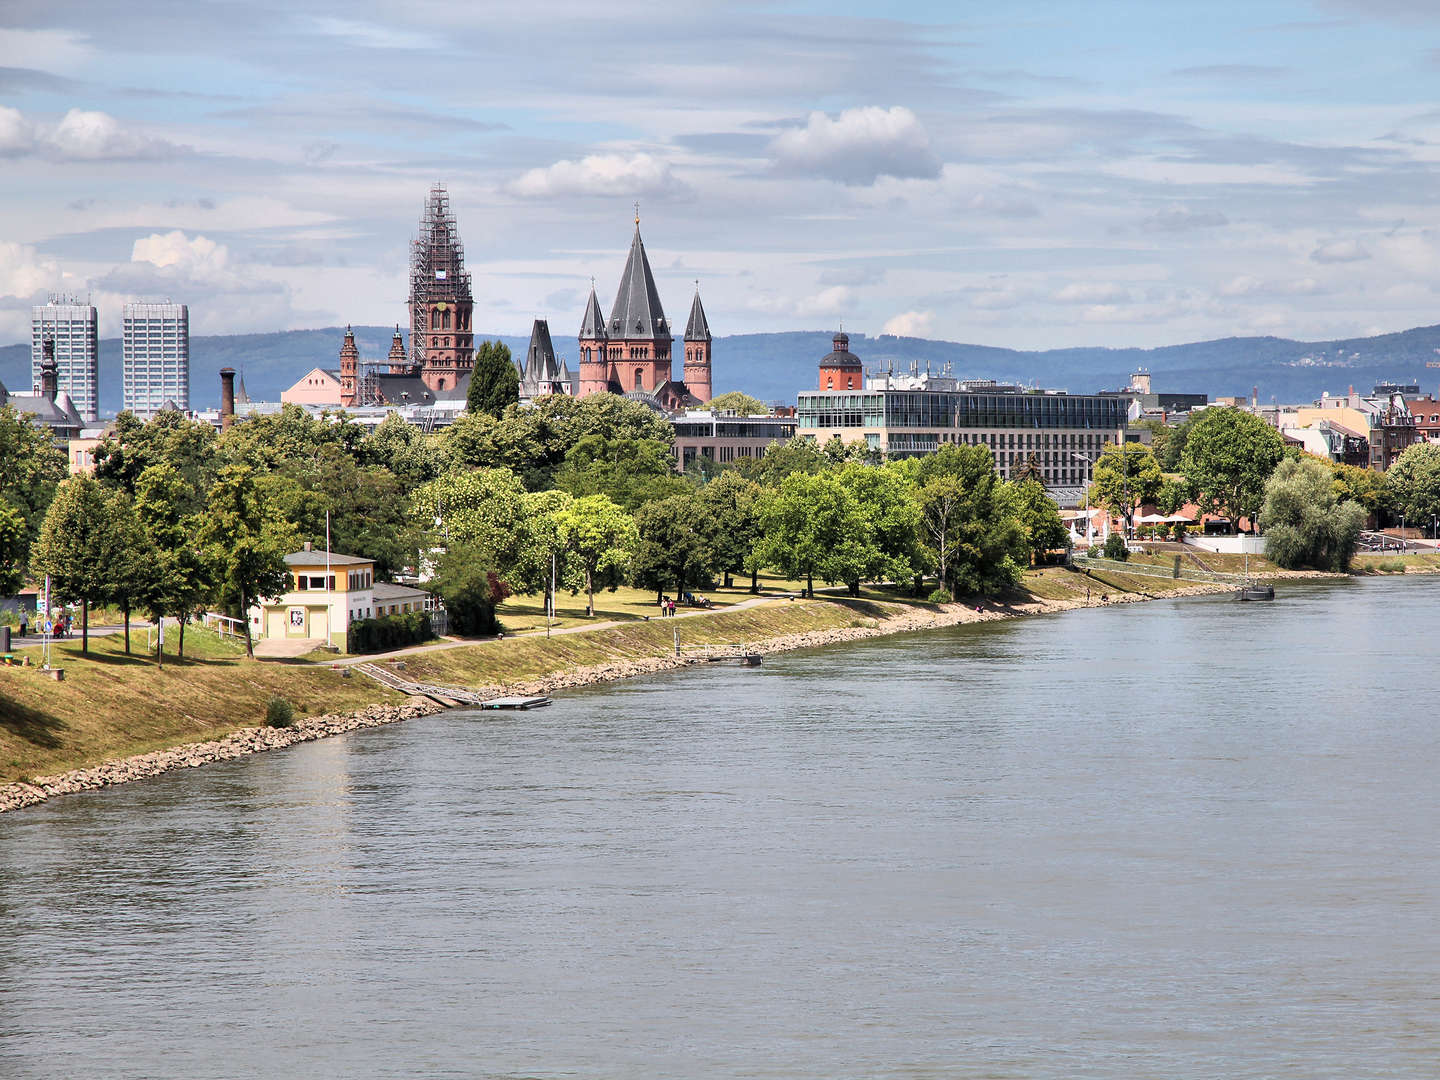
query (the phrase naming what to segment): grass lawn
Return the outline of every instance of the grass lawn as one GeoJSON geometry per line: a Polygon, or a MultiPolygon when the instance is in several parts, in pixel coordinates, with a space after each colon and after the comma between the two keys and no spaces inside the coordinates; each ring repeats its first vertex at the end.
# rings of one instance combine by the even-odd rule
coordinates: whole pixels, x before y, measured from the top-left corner
{"type": "Polygon", "coordinates": [[[37,670],[38,650],[27,649],[31,667],[0,666],[0,782],[94,764],[104,760],[215,737],[263,722],[266,701],[274,694],[288,698],[301,715],[352,709],[376,702],[400,702],[404,698],[362,677],[345,678],[325,667],[245,660],[241,647],[193,627],[186,631],[186,661],[168,655],[163,670],[142,654],[145,634],[132,635],[132,645],[141,647],[127,658],[120,635],[92,639],[89,659],[81,658],[78,638],[54,644],[51,664],[64,670],[64,680],[58,683],[37,670]]]}
{"type": "Polygon", "coordinates": [[[1396,552],[1362,553],[1355,556],[1352,563],[1352,571],[1360,573],[1440,572],[1440,553],[1433,552],[1400,554],[1396,552]]]}

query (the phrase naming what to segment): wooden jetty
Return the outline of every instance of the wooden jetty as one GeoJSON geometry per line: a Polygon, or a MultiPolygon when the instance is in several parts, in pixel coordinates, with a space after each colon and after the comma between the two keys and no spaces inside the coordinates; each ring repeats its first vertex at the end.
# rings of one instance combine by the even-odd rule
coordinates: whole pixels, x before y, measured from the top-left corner
{"type": "Polygon", "coordinates": [[[446,706],[463,705],[475,705],[484,706],[491,699],[471,689],[436,685],[410,681],[392,671],[372,663],[355,664],[355,670],[390,688],[411,696],[424,697],[446,706]]]}

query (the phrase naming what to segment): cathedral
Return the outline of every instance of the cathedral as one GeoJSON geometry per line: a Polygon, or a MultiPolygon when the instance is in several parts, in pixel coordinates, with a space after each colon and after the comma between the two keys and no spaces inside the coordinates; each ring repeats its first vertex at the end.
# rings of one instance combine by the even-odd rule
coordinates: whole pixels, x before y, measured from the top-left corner
{"type": "Polygon", "coordinates": [[[380,405],[432,404],[439,400],[464,400],[474,362],[472,319],[473,305],[470,277],[464,266],[464,252],[445,186],[438,184],[430,189],[411,251],[410,295],[411,337],[408,357],[398,325],[385,363],[362,365],[352,332],[348,328],[340,352],[341,405],[345,407],[380,405]]]}
{"type": "Polygon", "coordinates": [[[664,313],[640,233],[638,212],[633,239],[608,321],[603,317],[593,282],[578,337],[579,396],[609,392],[649,398],[663,409],[674,410],[704,403],[711,398],[711,335],[697,287],[683,338],[683,379],[673,379],[672,329],[664,313]]]}

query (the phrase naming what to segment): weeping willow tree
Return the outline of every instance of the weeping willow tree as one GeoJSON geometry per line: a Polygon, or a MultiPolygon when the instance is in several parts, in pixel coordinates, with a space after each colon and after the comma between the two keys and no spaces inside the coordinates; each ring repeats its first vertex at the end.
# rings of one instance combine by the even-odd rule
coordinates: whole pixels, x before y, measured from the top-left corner
{"type": "Polygon", "coordinates": [[[1337,499],[1332,470],[1319,460],[1287,459],[1280,462],[1265,484],[1261,520],[1267,540],[1266,553],[1273,562],[1286,569],[1306,568],[1330,571],[1345,571],[1350,565],[1356,541],[1365,521],[1366,511],[1355,501],[1337,499]]]}

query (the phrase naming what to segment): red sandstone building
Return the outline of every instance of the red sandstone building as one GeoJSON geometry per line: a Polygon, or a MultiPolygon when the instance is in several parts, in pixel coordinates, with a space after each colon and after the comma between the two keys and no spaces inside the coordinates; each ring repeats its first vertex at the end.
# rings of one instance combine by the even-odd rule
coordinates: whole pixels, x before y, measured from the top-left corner
{"type": "Polygon", "coordinates": [[[408,357],[398,325],[385,363],[379,364],[362,363],[352,332],[348,327],[340,352],[341,405],[346,407],[380,405],[431,405],[437,400],[464,400],[474,362],[471,279],[464,266],[464,252],[445,186],[437,184],[430,190],[412,247],[410,285],[411,345],[408,357]]]}
{"type": "Polygon", "coordinates": [[[706,402],[712,397],[712,337],[697,288],[684,334],[683,379],[675,380],[672,375],[672,328],[666,319],[641,237],[637,215],[634,237],[608,321],[603,317],[593,283],[578,336],[579,354],[579,396],[610,392],[650,398],[662,408],[673,410],[706,402]]]}

